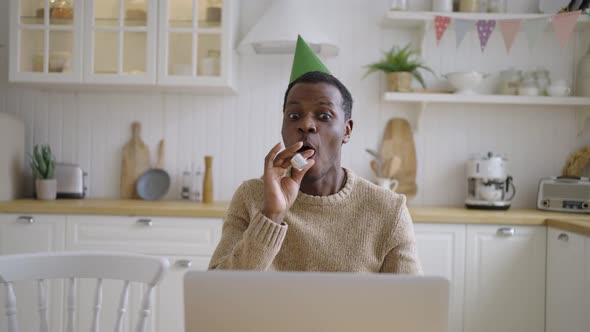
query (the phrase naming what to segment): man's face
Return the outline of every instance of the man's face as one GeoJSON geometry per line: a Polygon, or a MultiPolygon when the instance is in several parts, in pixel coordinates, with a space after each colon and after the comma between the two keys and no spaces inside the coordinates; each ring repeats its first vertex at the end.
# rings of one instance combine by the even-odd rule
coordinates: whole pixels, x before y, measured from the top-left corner
{"type": "Polygon", "coordinates": [[[291,88],[287,97],[283,116],[282,135],[286,147],[300,141],[304,142],[301,151],[312,148],[315,152],[311,159],[315,159],[315,164],[304,176],[313,179],[319,179],[331,170],[340,167],[341,149],[342,144],[348,142],[349,137],[352,130],[352,119],[345,120],[345,115],[342,109],[342,95],[336,87],[326,83],[299,83],[291,88]]]}

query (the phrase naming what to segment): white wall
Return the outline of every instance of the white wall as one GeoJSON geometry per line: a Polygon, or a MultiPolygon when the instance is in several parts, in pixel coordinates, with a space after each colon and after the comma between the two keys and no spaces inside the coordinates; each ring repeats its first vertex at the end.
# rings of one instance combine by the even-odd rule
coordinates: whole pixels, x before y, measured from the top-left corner
{"type": "MultiPolygon", "coordinates": [[[[174,183],[167,198],[174,199],[179,195],[180,175],[193,161],[202,164],[204,154],[213,154],[215,199],[228,200],[237,186],[246,179],[260,176],[262,161],[268,149],[280,140],[281,108],[292,60],[291,56],[253,56],[240,58],[238,96],[206,97],[180,93],[145,91],[98,91],[46,90],[7,83],[8,6],[5,0],[0,5],[0,44],[7,46],[0,48],[0,111],[18,114],[27,123],[27,150],[37,143],[50,143],[59,161],[79,163],[90,175],[90,198],[118,198],[122,146],[130,137],[130,123],[135,120],[142,121],[144,141],[151,147],[154,163],[157,141],[163,137],[167,144],[165,167],[173,176],[174,183]]],[[[574,111],[568,108],[538,107],[430,105],[424,113],[415,136],[417,151],[419,193],[411,205],[462,205],[465,198],[466,184],[464,173],[465,160],[473,153],[492,151],[507,154],[518,191],[514,207],[534,207],[538,179],[559,174],[568,154],[590,143],[590,130],[577,137],[574,111]]],[[[382,103],[383,82],[380,75],[372,75],[364,79],[364,65],[378,59],[381,51],[395,44],[404,44],[412,38],[411,32],[386,30],[379,25],[390,0],[325,0],[318,3],[318,10],[326,18],[325,30],[335,36],[340,45],[340,55],[325,61],[330,70],[349,87],[355,101],[353,112],[355,125],[351,142],[344,147],[343,164],[365,177],[372,178],[366,148],[377,148],[386,120],[396,116],[412,118],[418,106],[382,103]]],[[[495,33],[485,54],[480,53],[474,31],[457,50],[454,46],[454,37],[451,30],[437,49],[431,30],[427,35],[424,50],[425,58],[437,73],[474,69],[495,73],[512,65],[520,69],[532,69],[544,64],[554,75],[573,79],[575,64],[588,45],[587,36],[576,36],[567,50],[561,50],[549,31],[532,52],[528,50],[523,35],[519,36],[512,53],[506,56],[499,33],[495,33]]],[[[250,28],[271,0],[250,0],[241,6],[241,35],[250,28]]],[[[534,9],[537,1],[510,2],[518,10],[534,9]]],[[[413,8],[427,6],[428,1],[411,1],[413,8]]]]}

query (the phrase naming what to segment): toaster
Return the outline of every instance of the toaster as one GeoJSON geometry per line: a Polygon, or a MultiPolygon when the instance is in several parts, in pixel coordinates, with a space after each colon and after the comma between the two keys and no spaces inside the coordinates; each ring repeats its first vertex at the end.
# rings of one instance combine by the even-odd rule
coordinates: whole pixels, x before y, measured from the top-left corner
{"type": "Polygon", "coordinates": [[[539,183],[537,199],[537,208],[541,210],[567,212],[590,213],[590,182],[589,178],[581,177],[551,177],[541,179],[539,183]]]}
{"type": "Polygon", "coordinates": [[[85,197],[87,188],[85,186],[85,177],[88,175],[78,165],[65,163],[55,163],[55,177],[57,181],[57,198],[74,198],[79,199],[85,197]]]}

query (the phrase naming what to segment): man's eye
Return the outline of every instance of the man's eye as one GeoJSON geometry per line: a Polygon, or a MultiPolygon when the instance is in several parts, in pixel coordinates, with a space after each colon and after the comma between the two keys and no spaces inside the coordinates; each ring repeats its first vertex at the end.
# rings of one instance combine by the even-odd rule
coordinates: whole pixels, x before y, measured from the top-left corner
{"type": "Polygon", "coordinates": [[[323,120],[330,120],[332,118],[331,114],[327,113],[321,113],[319,116],[320,119],[323,120]]]}
{"type": "Polygon", "coordinates": [[[295,113],[289,113],[288,116],[288,118],[292,120],[296,120],[299,119],[299,114],[295,113]]]}

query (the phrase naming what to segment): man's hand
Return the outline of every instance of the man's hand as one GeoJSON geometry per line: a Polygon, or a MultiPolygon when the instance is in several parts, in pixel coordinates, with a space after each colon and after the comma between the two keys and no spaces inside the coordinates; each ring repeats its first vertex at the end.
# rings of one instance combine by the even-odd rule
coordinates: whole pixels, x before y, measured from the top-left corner
{"type": "MultiPolygon", "coordinates": [[[[290,177],[287,173],[291,159],[303,145],[303,142],[298,142],[280,152],[282,146],[281,142],[274,146],[267,155],[265,159],[263,180],[264,184],[264,206],[262,213],[268,218],[280,224],[297,197],[301,182],[306,172],[313,166],[315,161],[312,159],[307,160],[307,164],[303,169],[299,170],[293,168],[290,177]]],[[[305,158],[309,158],[314,154],[315,150],[306,150],[300,154],[305,158]]]]}

